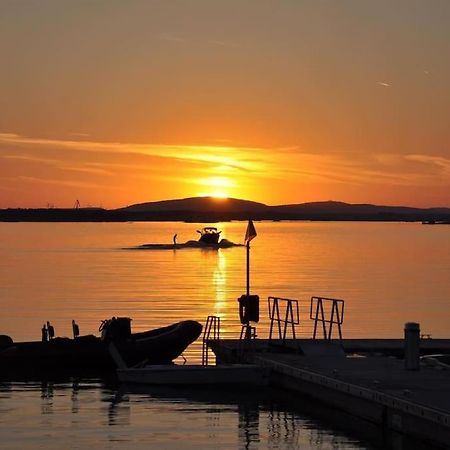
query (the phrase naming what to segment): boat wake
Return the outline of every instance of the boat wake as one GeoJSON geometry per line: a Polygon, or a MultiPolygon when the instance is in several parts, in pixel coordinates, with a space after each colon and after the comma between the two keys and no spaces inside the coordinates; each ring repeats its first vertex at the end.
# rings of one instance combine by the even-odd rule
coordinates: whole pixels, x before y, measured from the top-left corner
{"type": "Polygon", "coordinates": [[[227,248],[234,247],[239,247],[244,246],[243,244],[235,243],[226,239],[222,239],[219,243],[206,243],[199,241],[194,240],[190,240],[184,243],[170,244],[156,244],[150,243],[137,246],[129,247],[124,248],[124,250],[174,250],[190,248],[213,249],[227,248]]]}

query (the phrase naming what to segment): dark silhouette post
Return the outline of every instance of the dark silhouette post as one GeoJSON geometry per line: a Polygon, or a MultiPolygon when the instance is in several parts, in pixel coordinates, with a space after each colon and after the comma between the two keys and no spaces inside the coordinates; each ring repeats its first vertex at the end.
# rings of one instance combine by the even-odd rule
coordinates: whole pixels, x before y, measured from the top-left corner
{"type": "Polygon", "coordinates": [[[246,295],[249,296],[250,294],[250,241],[247,241],[246,246],[246,295]]]}
{"type": "Polygon", "coordinates": [[[173,244],[176,245],[177,244],[176,239],[177,241],[177,235],[176,233],[173,237],[173,244]]]}
{"type": "Polygon", "coordinates": [[[404,331],[405,365],[406,370],[420,370],[420,327],[419,323],[411,322],[405,323],[404,331]]]}
{"type": "Polygon", "coordinates": [[[41,330],[41,334],[42,338],[41,337],[42,342],[47,342],[48,340],[48,333],[45,322],[41,330]]]}
{"type": "Polygon", "coordinates": [[[53,339],[55,335],[54,328],[50,323],[51,322],[47,321],[47,331],[49,340],[51,340],[53,339]]]}
{"type": "Polygon", "coordinates": [[[75,339],[79,337],[79,327],[75,320],[72,320],[72,322],[73,338],[75,339]]]}
{"type": "Polygon", "coordinates": [[[254,226],[252,220],[249,220],[246,232],[245,238],[247,258],[246,263],[246,295],[249,296],[250,294],[250,242],[253,238],[257,236],[257,234],[254,226]]]}

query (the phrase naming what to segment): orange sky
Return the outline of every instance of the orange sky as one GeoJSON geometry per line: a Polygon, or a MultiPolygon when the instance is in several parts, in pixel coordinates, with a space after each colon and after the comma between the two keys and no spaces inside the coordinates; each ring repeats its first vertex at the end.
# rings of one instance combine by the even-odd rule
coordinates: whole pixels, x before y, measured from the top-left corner
{"type": "Polygon", "coordinates": [[[269,1],[259,0],[216,2],[208,0],[178,1],[106,1],[32,0],[0,2],[0,53],[3,59],[0,74],[0,207],[73,206],[77,198],[83,206],[117,207],[139,202],[202,195],[224,195],[275,204],[325,200],[418,206],[450,206],[450,79],[449,40],[450,2],[409,0],[363,2],[359,0],[327,1],[269,1]]]}

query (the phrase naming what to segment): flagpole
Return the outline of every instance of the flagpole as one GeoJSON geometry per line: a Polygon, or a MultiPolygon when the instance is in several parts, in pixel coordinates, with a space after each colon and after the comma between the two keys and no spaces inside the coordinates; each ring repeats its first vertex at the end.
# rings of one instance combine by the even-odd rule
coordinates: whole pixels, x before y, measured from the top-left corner
{"type": "Polygon", "coordinates": [[[247,241],[247,258],[246,277],[246,289],[247,287],[246,295],[249,296],[250,294],[250,241],[247,241]]]}
{"type": "Polygon", "coordinates": [[[249,219],[245,237],[246,251],[246,295],[249,296],[250,294],[250,242],[257,234],[255,228],[251,219],[249,219]]]}

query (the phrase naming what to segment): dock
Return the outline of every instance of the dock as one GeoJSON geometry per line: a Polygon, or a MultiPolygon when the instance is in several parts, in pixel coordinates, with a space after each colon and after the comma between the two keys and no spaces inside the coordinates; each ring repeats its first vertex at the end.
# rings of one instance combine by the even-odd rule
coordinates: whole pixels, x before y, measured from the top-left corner
{"type": "MultiPolygon", "coordinates": [[[[379,426],[384,430],[395,431],[441,448],[450,448],[450,370],[438,365],[430,366],[421,365],[419,370],[406,370],[404,360],[398,357],[404,350],[404,339],[353,339],[331,341],[307,339],[277,340],[244,339],[228,340],[208,340],[208,347],[214,352],[218,363],[252,363],[270,369],[270,386],[284,389],[317,401],[326,406],[346,412],[379,426]]],[[[450,353],[450,339],[420,339],[421,354],[450,353]]]]}

